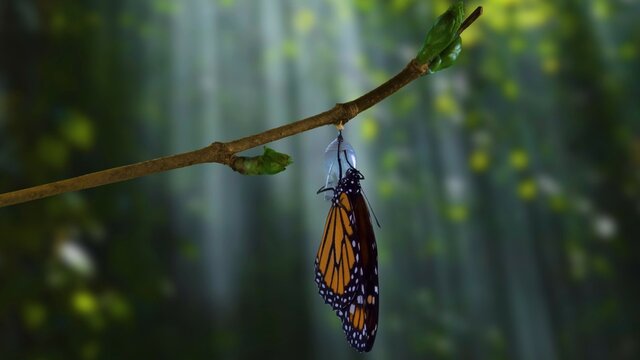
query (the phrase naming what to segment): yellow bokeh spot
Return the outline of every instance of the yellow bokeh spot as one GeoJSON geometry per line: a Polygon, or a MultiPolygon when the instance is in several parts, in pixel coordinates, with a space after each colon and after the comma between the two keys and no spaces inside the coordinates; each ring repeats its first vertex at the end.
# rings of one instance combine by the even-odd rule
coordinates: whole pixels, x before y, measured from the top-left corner
{"type": "Polygon", "coordinates": [[[304,34],[309,32],[316,24],[316,19],[315,15],[311,10],[307,9],[301,9],[295,14],[294,19],[294,28],[299,32],[304,34]]]}
{"type": "Polygon", "coordinates": [[[81,314],[87,315],[93,313],[97,310],[97,302],[94,296],[90,292],[86,291],[77,291],[72,297],[72,306],[75,311],[81,314]]]}
{"type": "Polygon", "coordinates": [[[71,112],[60,126],[61,135],[72,145],[78,148],[85,150],[89,149],[94,144],[94,129],[91,120],[83,114],[78,112],[71,112]]]}
{"type": "Polygon", "coordinates": [[[527,179],[522,181],[518,184],[517,191],[519,197],[525,200],[529,200],[534,199],[537,193],[537,187],[535,182],[531,179],[527,179]]]}
{"type": "Polygon", "coordinates": [[[542,70],[547,73],[551,74],[557,72],[559,68],[559,63],[556,57],[549,57],[545,59],[544,59],[542,63],[542,70]]]}
{"type": "Polygon", "coordinates": [[[395,13],[399,13],[405,11],[410,3],[412,3],[408,0],[393,0],[391,5],[392,9],[395,13]]]}
{"type": "Polygon", "coordinates": [[[482,150],[475,150],[471,155],[469,160],[469,164],[472,170],[477,172],[481,172],[485,171],[488,167],[490,163],[489,155],[486,151],[482,150]]]}
{"type": "Polygon", "coordinates": [[[540,5],[535,6],[524,6],[519,8],[515,15],[515,22],[519,28],[528,29],[538,27],[542,25],[550,18],[550,14],[547,8],[540,5]]]}
{"type": "Polygon", "coordinates": [[[379,127],[376,121],[370,117],[367,117],[361,121],[361,129],[364,140],[369,141],[374,140],[377,136],[379,127]]]}
{"type": "Polygon", "coordinates": [[[468,217],[468,210],[466,206],[462,204],[458,204],[456,205],[452,205],[448,208],[447,215],[449,219],[455,222],[461,222],[465,221],[468,217]]]}
{"type": "Polygon", "coordinates": [[[552,17],[551,8],[539,2],[526,2],[522,0],[490,0],[490,3],[485,3],[485,7],[488,9],[483,16],[483,21],[494,30],[500,32],[505,32],[510,28],[529,29],[542,26],[552,17]]]}
{"type": "Polygon", "coordinates": [[[507,80],[503,85],[502,89],[504,96],[508,99],[512,99],[512,100],[517,98],[519,94],[519,88],[516,82],[511,80],[507,80]]]}
{"type": "Polygon", "coordinates": [[[501,6],[496,6],[491,8],[492,11],[485,11],[482,17],[484,22],[489,25],[492,29],[496,31],[501,32],[505,31],[509,25],[510,17],[507,13],[506,9],[501,6]]]}
{"type": "Polygon", "coordinates": [[[452,95],[445,93],[443,93],[436,96],[434,101],[434,105],[437,112],[446,115],[450,115],[454,113],[457,105],[452,95]]]}
{"type": "Polygon", "coordinates": [[[509,161],[511,165],[512,166],[516,169],[520,170],[525,169],[528,165],[528,157],[527,153],[523,150],[519,149],[512,151],[509,156],[509,161]]]}

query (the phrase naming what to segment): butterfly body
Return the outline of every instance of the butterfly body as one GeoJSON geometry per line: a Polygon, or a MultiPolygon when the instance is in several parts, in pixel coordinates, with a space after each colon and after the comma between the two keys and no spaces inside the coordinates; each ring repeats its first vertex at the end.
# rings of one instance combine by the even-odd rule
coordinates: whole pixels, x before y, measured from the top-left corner
{"type": "Polygon", "coordinates": [[[341,320],[348,342],[358,351],[370,351],[375,339],[378,323],[379,296],[376,241],[367,204],[361,189],[360,182],[364,177],[356,168],[348,168],[344,177],[341,177],[335,188],[322,189],[318,192],[333,190],[331,208],[327,217],[323,238],[316,257],[315,266],[316,281],[321,296],[333,309],[341,320]]]}

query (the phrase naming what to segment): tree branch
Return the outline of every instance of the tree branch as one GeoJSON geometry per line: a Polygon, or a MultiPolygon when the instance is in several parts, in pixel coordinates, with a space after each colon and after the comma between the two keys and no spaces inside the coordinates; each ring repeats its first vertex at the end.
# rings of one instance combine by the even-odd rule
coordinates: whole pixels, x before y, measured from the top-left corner
{"type": "MultiPolygon", "coordinates": [[[[100,186],[197,164],[208,163],[219,163],[229,166],[235,170],[236,153],[303,132],[325,125],[334,125],[345,124],[361,112],[366,110],[397,91],[412,81],[428,72],[429,64],[421,65],[413,58],[402,71],[389,80],[378,87],[356,99],[349,102],[337,104],[331,109],[316,115],[253,135],[225,143],[215,142],[206,147],[193,151],[169,156],[109,169],[16,191],[0,194],[0,208],[43,198],[67,192],[76,191],[100,186]]],[[[482,14],[482,8],[478,7],[462,24],[458,32],[459,34],[482,14]]]]}

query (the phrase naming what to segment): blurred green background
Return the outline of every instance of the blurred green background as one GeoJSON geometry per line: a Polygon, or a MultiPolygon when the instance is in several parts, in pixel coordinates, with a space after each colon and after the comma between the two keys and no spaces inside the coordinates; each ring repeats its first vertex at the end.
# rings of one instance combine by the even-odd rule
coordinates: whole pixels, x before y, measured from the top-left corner
{"type": "MultiPolygon", "coordinates": [[[[221,165],[204,165],[0,209],[0,359],[355,359],[640,359],[640,129],[639,2],[634,0],[490,0],[467,3],[467,11],[483,4],[485,14],[463,34],[463,51],[455,67],[418,80],[349,123],[343,135],[357,150],[359,168],[366,176],[363,186],[383,227],[378,230],[381,296],[380,328],[373,352],[363,357],[349,348],[337,318],[316,293],[312,266],[329,203],[314,192],[324,183],[323,151],[337,134],[331,126],[314,130],[269,145],[293,156],[294,165],[273,177],[244,177],[221,165]]],[[[328,109],[335,103],[353,99],[397,73],[416,53],[436,16],[450,6],[450,1],[284,0],[129,0],[0,0],[0,193],[239,138],[328,109]]]]}

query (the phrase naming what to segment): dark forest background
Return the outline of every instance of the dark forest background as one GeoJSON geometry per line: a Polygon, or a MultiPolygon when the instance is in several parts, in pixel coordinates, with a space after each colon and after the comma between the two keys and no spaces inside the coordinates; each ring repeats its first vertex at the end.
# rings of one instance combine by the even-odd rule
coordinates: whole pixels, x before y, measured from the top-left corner
{"type": "MultiPolygon", "coordinates": [[[[367,176],[363,186],[382,225],[378,232],[382,314],[376,346],[368,356],[358,355],[348,347],[336,318],[316,293],[312,265],[329,203],[314,192],[324,183],[323,151],[337,133],[328,126],[269,145],[292,156],[295,164],[274,177],[244,177],[218,165],[205,165],[0,209],[0,359],[328,359],[640,359],[640,131],[639,2],[632,0],[490,0],[468,2],[467,11],[483,4],[485,14],[463,34],[463,51],[455,67],[420,79],[349,123],[343,135],[356,148],[359,169],[367,176]]],[[[398,72],[416,53],[432,21],[451,4],[447,1],[287,0],[81,1],[0,0],[0,193],[235,139],[329,109],[334,103],[351,100],[398,72]]]]}

